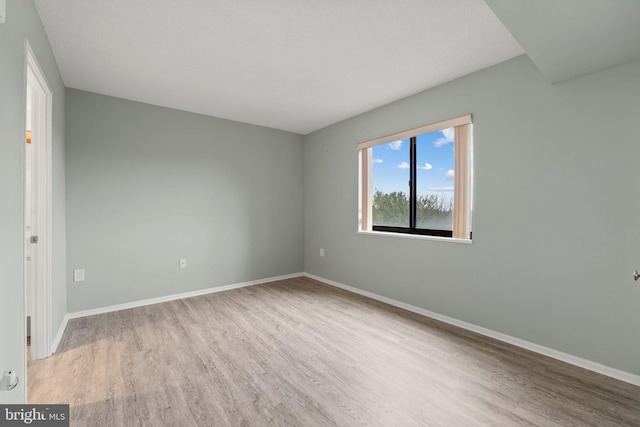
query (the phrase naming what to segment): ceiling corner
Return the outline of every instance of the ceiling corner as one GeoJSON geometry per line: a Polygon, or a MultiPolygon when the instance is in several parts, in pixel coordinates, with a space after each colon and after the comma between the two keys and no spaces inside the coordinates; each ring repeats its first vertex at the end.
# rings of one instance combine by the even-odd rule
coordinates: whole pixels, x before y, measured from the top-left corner
{"type": "Polygon", "coordinates": [[[628,63],[640,60],[640,1],[634,0],[607,1],[603,0],[547,0],[525,1],[503,0],[484,0],[503,24],[511,33],[544,76],[552,83],[557,83],[628,63]]]}

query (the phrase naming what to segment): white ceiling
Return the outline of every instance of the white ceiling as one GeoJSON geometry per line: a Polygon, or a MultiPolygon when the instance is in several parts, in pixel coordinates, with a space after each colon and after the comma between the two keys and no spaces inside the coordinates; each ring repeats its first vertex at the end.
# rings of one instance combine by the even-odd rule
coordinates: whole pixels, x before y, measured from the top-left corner
{"type": "Polygon", "coordinates": [[[523,50],[483,0],[98,0],[35,0],[66,86],[87,91],[305,134],[410,95],[522,54],[523,50]]]}

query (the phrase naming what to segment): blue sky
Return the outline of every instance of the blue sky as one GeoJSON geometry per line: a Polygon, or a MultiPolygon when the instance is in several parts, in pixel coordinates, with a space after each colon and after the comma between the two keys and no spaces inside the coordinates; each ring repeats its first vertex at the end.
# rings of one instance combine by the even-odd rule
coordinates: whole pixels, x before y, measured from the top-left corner
{"type": "MultiPolygon", "coordinates": [[[[452,198],[454,181],[453,127],[445,130],[417,136],[417,189],[418,195],[433,194],[440,194],[448,198],[452,198]]],[[[372,148],[373,165],[373,191],[379,190],[385,193],[395,191],[409,192],[409,139],[376,146],[372,148]]]]}

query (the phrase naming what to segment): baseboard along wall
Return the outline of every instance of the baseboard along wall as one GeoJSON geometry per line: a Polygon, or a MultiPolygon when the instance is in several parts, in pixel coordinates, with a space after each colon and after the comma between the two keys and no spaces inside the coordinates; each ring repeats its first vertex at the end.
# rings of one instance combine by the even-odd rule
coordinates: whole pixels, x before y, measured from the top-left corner
{"type": "Polygon", "coordinates": [[[216,287],[178,294],[148,299],[116,305],[66,314],[54,339],[52,345],[53,352],[56,352],[68,321],[72,319],[149,305],[219,292],[304,276],[323,283],[379,301],[421,315],[485,336],[564,362],[632,384],[640,387],[640,376],[591,361],[547,347],[514,337],[466,322],[398,301],[318,276],[304,272],[216,287]]]}
{"type": "Polygon", "coordinates": [[[469,323],[408,304],[385,297],[311,274],[305,272],[304,276],[338,288],[346,290],[418,314],[485,336],[558,360],[595,372],[632,384],[640,386],[640,376],[613,368],[585,359],[537,344],[469,323]]]}
{"type": "Polygon", "coordinates": [[[69,313],[65,315],[51,346],[53,354],[55,353],[60,342],[67,324],[69,320],[73,319],[122,310],[150,305],[182,299],[220,292],[282,280],[304,276],[304,272],[290,274],[245,282],[209,288],[188,292],[147,299],[109,306],[69,313]]]}

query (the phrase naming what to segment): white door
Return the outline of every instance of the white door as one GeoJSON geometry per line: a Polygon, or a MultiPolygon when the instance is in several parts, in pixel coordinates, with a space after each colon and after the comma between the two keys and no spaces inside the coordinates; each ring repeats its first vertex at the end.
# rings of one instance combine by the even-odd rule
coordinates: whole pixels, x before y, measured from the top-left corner
{"type": "Polygon", "coordinates": [[[26,122],[31,129],[31,144],[25,144],[25,285],[25,312],[31,316],[31,359],[45,358],[51,355],[51,264],[51,194],[52,92],[27,42],[26,48],[27,64],[27,92],[28,96],[26,122]]]}

